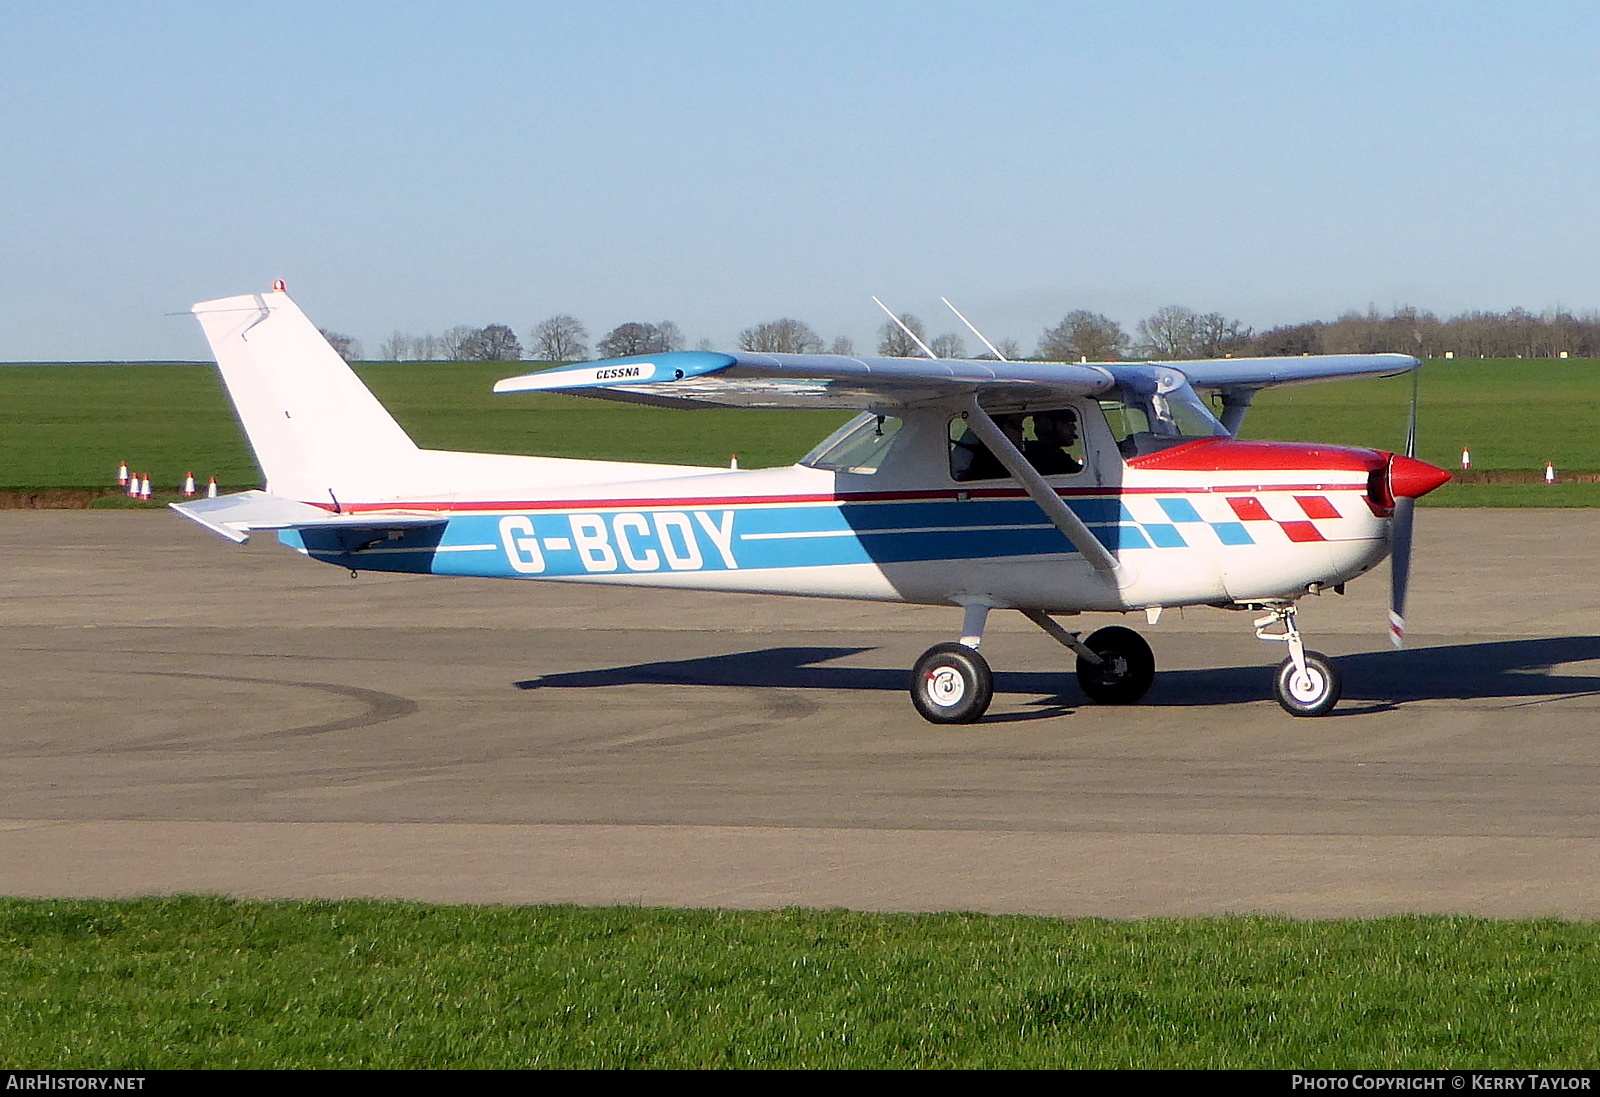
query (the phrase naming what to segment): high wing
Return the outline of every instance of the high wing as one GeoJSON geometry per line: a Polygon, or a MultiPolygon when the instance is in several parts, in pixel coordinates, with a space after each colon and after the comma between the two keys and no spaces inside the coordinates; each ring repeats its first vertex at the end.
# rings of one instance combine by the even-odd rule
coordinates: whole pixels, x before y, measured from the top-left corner
{"type": "Polygon", "coordinates": [[[665,406],[876,409],[932,402],[973,393],[986,400],[1027,400],[1097,395],[1117,383],[1110,370],[1097,365],[973,361],[691,351],[646,355],[564,367],[500,380],[494,392],[552,391],[665,406]]]}
{"type": "Polygon", "coordinates": [[[1261,389],[1274,386],[1340,379],[1391,377],[1420,368],[1418,359],[1405,354],[1383,353],[1363,355],[1313,355],[1286,357],[1193,360],[1152,363],[1177,369],[1187,377],[1193,387],[1202,391],[1222,391],[1232,389],[1261,389]]]}
{"type": "Polygon", "coordinates": [[[1148,373],[1152,380],[1175,371],[1201,391],[1248,395],[1265,387],[1344,378],[1393,376],[1417,368],[1418,360],[1402,354],[1340,355],[1105,364],[1018,362],[691,351],[636,356],[560,367],[500,380],[494,392],[556,391],[599,398],[672,407],[714,407],[884,409],[973,395],[986,404],[1025,402],[1098,395],[1136,374],[1148,373]]]}

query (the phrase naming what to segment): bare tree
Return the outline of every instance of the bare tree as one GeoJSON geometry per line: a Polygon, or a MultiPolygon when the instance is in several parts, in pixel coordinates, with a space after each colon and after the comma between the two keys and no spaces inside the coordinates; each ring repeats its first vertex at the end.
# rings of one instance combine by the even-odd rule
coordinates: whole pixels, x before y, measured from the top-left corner
{"type": "Polygon", "coordinates": [[[1229,320],[1219,313],[1212,313],[1197,317],[1195,352],[1199,358],[1220,358],[1235,354],[1247,353],[1253,331],[1237,320],[1229,320]]]}
{"type": "Polygon", "coordinates": [[[1129,342],[1128,336],[1116,322],[1103,315],[1081,310],[1076,310],[1067,314],[1057,326],[1046,330],[1041,339],[1038,350],[1038,357],[1046,361],[1069,362],[1085,359],[1091,361],[1117,360],[1125,353],[1129,342]]]}
{"type": "Polygon", "coordinates": [[[741,332],[738,341],[740,349],[770,353],[808,354],[821,352],[824,346],[823,341],[810,326],[801,321],[787,317],[753,326],[741,332]]]}
{"type": "Polygon", "coordinates": [[[573,316],[562,314],[547,319],[534,328],[531,337],[531,347],[538,360],[562,362],[583,360],[588,354],[587,338],[588,334],[584,325],[573,316]]]}
{"type": "Polygon", "coordinates": [[[439,336],[436,349],[443,359],[453,361],[470,360],[472,344],[480,329],[464,325],[459,325],[449,329],[439,336]]]}
{"type": "Polygon", "coordinates": [[[1176,359],[1189,359],[1197,356],[1198,326],[1199,317],[1193,310],[1180,306],[1165,306],[1151,316],[1140,321],[1137,327],[1139,353],[1155,358],[1176,359]]]}
{"type": "Polygon", "coordinates": [[[684,345],[684,339],[676,325],[670,321],[664,321],[659,324],[636,322],[623,323],[613,330],[597,344],[596,349],[603,357],[609,358],[681,350],[684,345]]]}
{"type": "MultiPolygon", "coordinates": [[[[1019,344],[1013,339],[1001,339],[994,344],[995,348],[1006,361],[1016,361],[1021,360],[1023,356],[1019,344]]],[[[986,348],[982,353],[976,356],[977,360],[993,361],[997,359],[994,353],[986,348]]]]}
{"type": "Polygon", "coordinates": [[[853,340],[847,337],[842,336],[835,339],[829,348],[829,354],[844,356],[855,356],[855,349],[853,340]]]}
{"type": "Polygon", "coordinates": [[[362,357],[362,349],[359,341],[348,335],[318,328],[319,332],[334,350],[347,362],[359,361],[362,357]]]}
{"type": "Polygon", "coordinates": [[[380,349],[380,359],[387,361],[399,361],[406,360],[410,355],[413,341],[411,337],[396,330],[389,338],[385,340],[380,349]]]}
{"type": "Polygon", "coordinates": [[[942,359],[960,359],[965,357],[966,351],[964,341],[958,333],[946,333],[935,338],[929,345],[935,356],[942,359]]]}
{"type": "Polygon", "coordinates": [[[1302,324],[1281,326],[1264,332],[1256,338],[1253,349],[1254,353],[1267,356],[1277,356],[1319,354],[1324,350],[1322,335],[1324,326],[1320,321],[1302,324]]]}
{"type": "Polygon", "coordinates": [[[657,335],[659,346],[652,348],[650,353],[680,351],[686,346],[686,340],[677,325],[668,319],[654,325],[657,335]]]}
{"type": "Polygon", "coordinates": [[[471,360],[490,361],[510,361],[521,360],[522,348],[511,328],[505,325],[492,324],[476,331],[463,347],[463,356],[471,360]]]}
{"type": "MultiPolygon", "coordinates": [[[[898,325],[888,320],[881,326],[878,348],[880,354],[889,357],[917,357],[923,353],[915,341],[898,325]]],[[[925,327],[919,319],[910,313],[899,315],[900,322],[920,339],[925,340],[925,327]]]]}

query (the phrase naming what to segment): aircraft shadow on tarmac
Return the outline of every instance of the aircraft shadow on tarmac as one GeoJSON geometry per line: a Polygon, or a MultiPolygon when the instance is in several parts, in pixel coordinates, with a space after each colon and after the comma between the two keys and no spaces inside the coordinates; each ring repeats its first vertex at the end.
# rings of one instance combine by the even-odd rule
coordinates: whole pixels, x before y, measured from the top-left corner
{"type": "MultiPolygon", "coordinates": [[[[1378,711],[1409,702],[1433,699],[1528,701],[1600,694],[1600,674],[1559,673],[1555,667],[1600,659],[1600,635],[1524,640],[1511,640],[1352,654],[1335,659],[1344,679],[1344,703],[1333,715],[1378,711]]],[[[519,689],[578,689],[648,684],[804,689],[900,691],[907,689],[907,669],[824,665],[833,661],[874,650],[861,647],[801,647],[797,646],[548,675],[515,683],[519,689]]],[[[1171,706],[1221,705],[1270,699],[1274,662],[1246,666],[1160,671],[1144,704],[1171,706]]],[[[996,694],[1037,696],[1031,704],[1050,708],[1040,716],[1084,704],[1067,657],[1060,672],[995,672],[996,694]]],[[[987,720],[1007,720],[998,713],[987,720]]]]}

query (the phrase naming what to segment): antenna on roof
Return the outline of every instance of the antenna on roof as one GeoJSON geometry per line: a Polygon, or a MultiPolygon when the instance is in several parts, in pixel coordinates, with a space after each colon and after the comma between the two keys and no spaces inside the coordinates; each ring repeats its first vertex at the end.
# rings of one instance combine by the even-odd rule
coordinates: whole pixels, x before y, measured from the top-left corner
{"type": "Polygon", "coordinates": [[[912,339],[928,358],[938,360],[937,356],[932,352],[912,330],[877,297],[873,295],[872,299],[890,318],[896,324],[912,339]]]}
{"type": "Polygon", "coordinates": [[[997,360],[1004,362],[1009,361],[947,298],[941,296],[941,300],[995,356],[997,360]]]}

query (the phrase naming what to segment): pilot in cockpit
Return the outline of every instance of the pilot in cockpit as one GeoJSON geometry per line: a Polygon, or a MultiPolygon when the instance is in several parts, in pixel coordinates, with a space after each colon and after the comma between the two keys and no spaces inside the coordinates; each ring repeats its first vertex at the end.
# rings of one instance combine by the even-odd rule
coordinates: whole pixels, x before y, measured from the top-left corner
{"type": "Polygon", "coordinates": [[[1023,443],[1022,452],[1032,466],[1042,475],[1074,474],[1081,471],[1084,465],[1068,451],[1076,444],[1078,437],[1076,414],[1069,410],[1036,413],[1033,417],[1035,440],[1023,443]]]}
{"type": "MultiPolygon", "coordinates": [[[[1001,462],[971,429],[962,424],[960,437],[952,440],[951,461],[952,478],[959,482],[1008,478],[1010,474],[1001,462]]],[[[1027,444],[1024,439],[1025,416],[1021,414],[1003,414],[994,416],[994,423],[1017,448],[1021,449],[1027,444]]]]}

